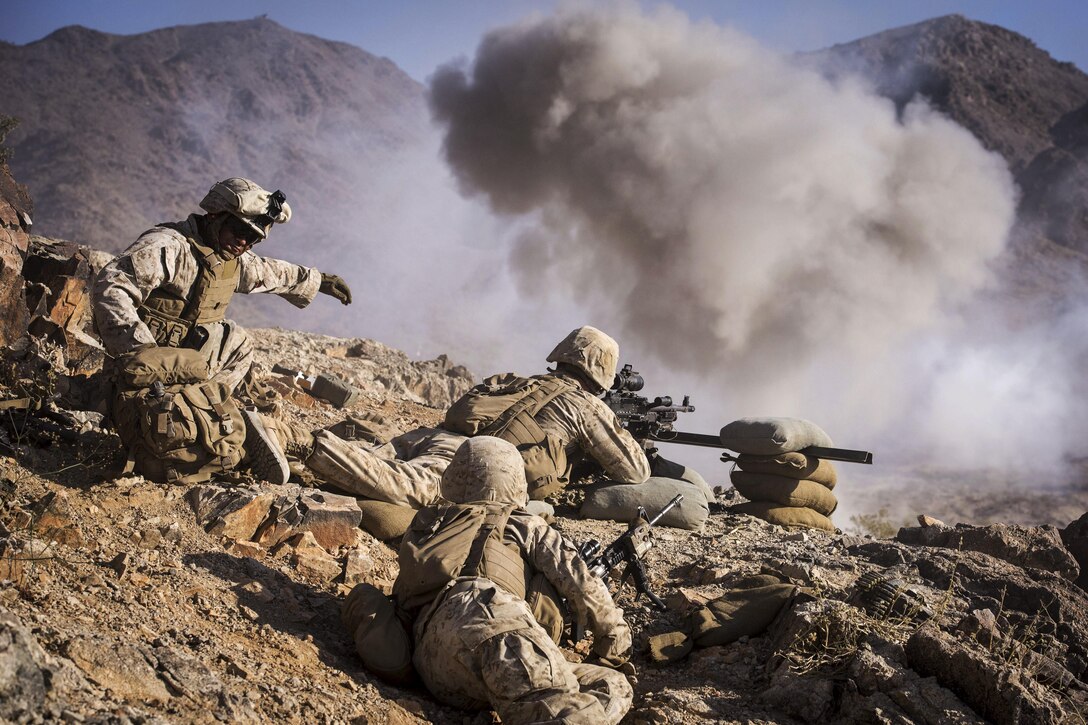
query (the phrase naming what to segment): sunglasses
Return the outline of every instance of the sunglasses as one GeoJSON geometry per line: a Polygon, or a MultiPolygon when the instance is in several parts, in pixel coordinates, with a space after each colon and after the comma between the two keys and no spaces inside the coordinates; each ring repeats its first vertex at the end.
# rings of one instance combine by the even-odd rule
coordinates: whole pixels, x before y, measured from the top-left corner
{"type": "Polygon", "coordinates": [[[226,227],[236,239],[242,241],[251,246],[263,240],[258,231],[241,220],[233,216],[229,216],[224,223],[226,227]]]}

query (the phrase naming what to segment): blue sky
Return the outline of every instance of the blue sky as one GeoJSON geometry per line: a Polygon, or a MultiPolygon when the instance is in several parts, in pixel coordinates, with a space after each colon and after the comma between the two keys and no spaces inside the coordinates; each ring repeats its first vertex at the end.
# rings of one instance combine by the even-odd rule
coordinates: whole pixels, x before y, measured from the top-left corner
{"type": "MultiPolygon", "coordinates": [[[[4,24],[0,25],[0,39],[19,44],[34,42],[60,27],[76,24],[111,33],[130,34],[173,25],[252,18],[263,14],[292,29],[350,43],[389,58],[421,82],[440,64],[458,56],[471,56],[480,37],[490,27],[508,23],[530,14],[550,12],[557,2],[538,0],[368,0],[364,1],[232,0],[5,0],[4,24]]],[[[737,28],[781,51],[811,50],[952,12],[1006,27],[1029,37],[1058,60],[1070,61],[1088,70],[1088,3],[1083,0],[940,0],[883,1],[875,0],[678,0],[674,3],[695,19],[708,19],[737,28]]]]}

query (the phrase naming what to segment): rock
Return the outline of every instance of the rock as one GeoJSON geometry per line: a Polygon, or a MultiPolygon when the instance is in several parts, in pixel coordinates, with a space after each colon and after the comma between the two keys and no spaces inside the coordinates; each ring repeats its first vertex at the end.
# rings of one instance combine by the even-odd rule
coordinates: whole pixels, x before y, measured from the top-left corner
{"type": "MultiPolygon", "coordinates": [[[[951,691],[937,683],[934,679],[922,677],[899,662],[888,652],[878,652],[873,649],[859,649],[848,668],[848,675],[854,683],[859,694],[867,698],[874,695],[883,695],[894,712],[901,712],[906,722],[914,722],[982,725],[985,721],[980,718],[951,691]]],[[[863,715],[874,703],[856,702],[847,707],[840,708],[839,716],[848,721],[863,720],[863,715]]]]}
{"type": "Polygon", "coordinates": [[[272,552],[275,555],[287,554],[298,571],[306,577],[320,581],[331,581],[341,574],[341,564],[326,551],[317,541],[312,532],[307,531],[296,535],[278,545],[272,552]]]}
{"type": "Polygon", "coordinates": [[[266,520],[276,495],[271,491],[260,487],[226,489],[210,486],[196,486],[186,496],[197,516],[197,520],[209,534],[219,535],[234,539],[243,540],[253,537],[259,526],[266,520]]]}
{"type": "Polygon", "coordinates": [[[129,568],[131,559],[130,555],[126,552],[123,552],[116,555],[111,561],[106,564],[107,567],[114,570],[117,574],[119,578],[124,577],[129,568]]]}
{"type": "Polygon", "coordinates": [[[48,691],[45,672],[41,664],[44,656],[36,640],[27,628],[14,616],[0,607],[0,720],[7,722],[20,722],[41,711],[48,691]]]}
{"type": "Polygon", "coordinates": [[[99,685],[110,690],[119,698],[149,701],[160,704],[167,702],[171,696],[164,683],[156,673],[157,662],[152,653],[139,646],[97,635],[81,635],[69,640],[65,647],[65,653],[89,678],[99,685]]]}
{"type": "Polygon", "coordinates": [[[1001,725],[1030,722],[1043,724],[1068,722],[1071,713],[1065,712],[1052,692],[1035,680],[1025,668],[998,661],[988,652],[968,641],[959,640],[931,626],[925,626],[918,629],[907,641],[905,649],[909,665],[920,674],[935,676],[940,683],[954,690],[980,715],[1001,725]]]}
{"type": "Polygon", "coordinates": [[[302,491],[299,500],[299,508],[303,516],[297,530],[311,532],[317,542],[327,550],[331,551],[353,544],[362,516],[355,498],[311,489],[302,491]]]}
{"type": "Polygon", "coordinates": [[[83,545],[83,536],[78,524],[73,520],[68,494],[60,492],[51,491],[30,506],[32,514],[33,530],[48,540],[69,546],[75,547],[83,545]]]}
{"type": "Polygon", "coordinates": [[[1088,590],[1088,513],[1086,513],[1061,531],[1061,538],[1066,548],[1079,564],[1080,573],[1075,583],[1083,589],[1088,590]]]}
{"type": "Polygon", "coordinates": [[[255,542],[248,541],[230,540],[226,546],[226,550],[236,555],[257,558],[264,555],[266,551],[261,545],[255,542]]]}
{"type": "Polygon", "coordinates": [[[29,229],[33,207],[25,185],[17,184],[11,176],[6,160],[0,163],[0,308],[6,311],[0,318],[0,347],[5,347],[12,344],[25,335],[29,317],[25,297],[25,282],[22,273],[25,259],[29,246],[29,229]]]}
{"type": "Polygon", "coordinates": [[[269,514],[265,521],[259,526],[252,538],[256,542],[266,547],[271,548],[298,532],[303,516],[299,506],[299,495],[281,495],[276,498],[270,508],[269,514]]]}
{"type": "Polygon", "coordinates": [[[770,684],[759,696],[761,702],[787,714],[807,722],[821,722],[830,708],[833,697],[834,684],[831,680],[814,677],[802,677],[791,674],[784,668],[774,675],[770,684]]]}
{"type": "Polygon", "coordinates": [[[1078,577],[1080,570],[1076,560],[1065,547],[1057,529],[1052,526],[1033,527],[1008,524],[996,524],[979,527],[959,523],[956,527],[908,527],[900,529],[896,537],[899,542],[915,546],[929,546],[981,552],[1022,567],[1032,567],[1054,572],[1067,579],[1074,580],[1078,577]]]}
{"type": "Polygon", "coordinates": [[[367,580],[367,576],[374,567],[374,562],[371,556],[368,548],[361,547],[350,550],[345,557],[344,566],[344,584],[351,586],[367,580]]]}

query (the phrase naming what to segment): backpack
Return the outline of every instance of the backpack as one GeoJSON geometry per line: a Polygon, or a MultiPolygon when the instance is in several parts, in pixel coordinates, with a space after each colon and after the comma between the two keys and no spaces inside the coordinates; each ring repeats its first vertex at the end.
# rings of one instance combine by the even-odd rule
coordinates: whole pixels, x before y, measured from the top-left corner
{"type": "Polygon", "coordinates": [[[183,348],[149,347],[130,354],[121,366],[112,412],[115,426],[129,453],[126,472],[134,471],[151,480],[162,483],[190,483],[208,480],[213,474],[233,469],[243,457],[246,432],[244,420],[228,386],[221,382],[208,380],[208,365],[198,351],[183,348]]]}
{"type": "Polygon", "coordinates": [[[442,426],[448,430],[468,436],[487,435],[498,437],[511,443],[519,450],[524,460],[530,498],[539,500],[562,489],[569,480],[569,468],[564,447],[561,441],[543,431],[535,419],[540,410],[561,393],[572,388],[573,384],[559,377],[549,375],[524,378],[509,374],[499,376],[492,376],[458,399],[448,410],[442,426]]]}
{"type": "Polygon", "coordinates": [[[543,574],[530,568],[517,545],[505,543],[503,538],[507,522],[517,505],[491,502],[431,506],[420,510],[403,538],[398,556],[400,571],[393,588],[393,596],[399,610],[416,615],[439,596],[449,583],[460,577],[482,576],[490,580],[515,596],[525,599],[537,621],[554,641],[558,642],[567,624],[567,610],[559,594],[543,574]]]}

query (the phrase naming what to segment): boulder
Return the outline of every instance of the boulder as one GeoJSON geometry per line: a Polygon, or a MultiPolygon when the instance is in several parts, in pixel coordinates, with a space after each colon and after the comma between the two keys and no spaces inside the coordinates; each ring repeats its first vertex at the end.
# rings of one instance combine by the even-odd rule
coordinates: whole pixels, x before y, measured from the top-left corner
{"type": "Polygon", "coordinates": [[[1080,573],[1075,583],[1083,589],[1088,590],[1088,513],[1086,513],[1061,531],[1061,538],[1065,546],[1080,566],[1080,573]]]}
{"type": "Polygon", "coordinates": [[[915,546],[928,546],[980,552],[1022,567],[1030,567],[1053,572],[1069,580],[1074,580],[1079,576],[1080,568],[1076,560],[1063,543],[1059,530],[1052,526],[1033,527],[1009,524],[996,524],[985,526],[959,524],[954,527],[938,526],[907,527],[900,529],[896,537],[899,542],[915,546]]]}
{"type": "Polygon", "coordinates": [[[0,306],[5,312],[0,318],[0,347],[8,346],[25,335],[29,317],[24,291],[25,285],[22,271],[29,244],[29,232],[33,207],[25,186],[15,182],[5,161],[0,161],[0,306]]]}

